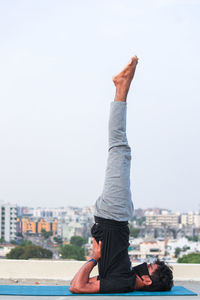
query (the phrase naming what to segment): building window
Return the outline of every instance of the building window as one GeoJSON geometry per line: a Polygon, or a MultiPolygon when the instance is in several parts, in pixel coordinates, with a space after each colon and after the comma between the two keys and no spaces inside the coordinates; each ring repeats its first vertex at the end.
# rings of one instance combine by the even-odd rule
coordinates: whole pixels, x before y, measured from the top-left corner
{"type": "Polygon", "coordinates": [[[157,248],[152,248],[151,247],[150,252],[159,252],[159,249],[157,248]]]}

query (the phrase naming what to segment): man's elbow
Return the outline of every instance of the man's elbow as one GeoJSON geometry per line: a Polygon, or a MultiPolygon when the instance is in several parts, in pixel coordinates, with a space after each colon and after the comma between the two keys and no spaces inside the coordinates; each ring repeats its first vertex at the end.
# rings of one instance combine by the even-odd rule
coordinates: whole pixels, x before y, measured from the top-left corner
{"type": "Polygon", "coordinates": [[[100,285],[99,281],[97,281],[93,283],[79,284],[81,283],[72,284],[69,289],[70,292],[76,294],[84,294],[99,293],[100,291],[100,285]]]}
{"type": "Polygon", "coordinates": [[[76,291],[75,287],[71,286],[70,285],[69,291],[72,293],[76,293],[76,291]]]}
{"type": "Polygon", "coordinates": [[[74,285],[72,284],[69,289],[70,292],[73,293],[79,294],[83,291],[81,291],[81,287],[76,285],[74,285]]]}

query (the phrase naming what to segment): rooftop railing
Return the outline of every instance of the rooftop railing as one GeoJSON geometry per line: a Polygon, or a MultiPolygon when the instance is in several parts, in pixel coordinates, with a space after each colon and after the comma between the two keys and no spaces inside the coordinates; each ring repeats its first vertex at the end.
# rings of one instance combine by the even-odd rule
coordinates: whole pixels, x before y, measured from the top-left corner
{"type": "MultiPolygon", "coordinates": [[[[78,270],[85,262],[83,261],[78,261],[56,260],[18,260],[0,259],[0,279],[35,279],[62,280],[71,280],[74,275],[78,270]]],[[[170,264],[173,268],[174,280],[181,281],[200,281],[200,264],[170,264]]],[[[96,266],[91,274],[93,276],[97,275],[98,270],[96,266]]]]}

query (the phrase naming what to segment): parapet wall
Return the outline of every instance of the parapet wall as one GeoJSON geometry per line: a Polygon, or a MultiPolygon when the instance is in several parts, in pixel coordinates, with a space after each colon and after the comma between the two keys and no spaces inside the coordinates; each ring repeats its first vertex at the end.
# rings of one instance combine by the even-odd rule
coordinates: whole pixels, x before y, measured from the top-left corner
{"type": "MultiPolygon", "coordinates": [[[[70,281],[78,269],[86,262],[59,260],[60,261],[52,260],[16,260],[0,259],[0,279],[34,279],[63,280],[70,281]]],[[[200,281],[200,264],[173,264],[174,278],[175,280],[186,281],[200,281]]],[[[97,275],[97,267],[95,267],[91,275],[93,276],[97,275]]]]}

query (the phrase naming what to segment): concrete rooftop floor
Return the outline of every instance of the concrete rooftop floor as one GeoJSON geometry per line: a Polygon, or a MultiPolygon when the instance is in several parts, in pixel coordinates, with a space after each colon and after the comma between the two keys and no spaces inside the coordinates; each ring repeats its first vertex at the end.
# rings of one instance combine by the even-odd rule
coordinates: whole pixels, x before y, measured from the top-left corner
{"type": "MultiPolygon", "coordinates": [[[[39,300],[45,300],[49,299],[56,300],[62,300],[67,298],[69,300],[78,300],[80,299],[84,300],[88,299],[88,296],[64,296],[10,296],[0,295],[0,300],[30,300],[34,299],[39,300]]],[[[193,299],[200,300],[200,282],[190,281],[177,281],[176,280],[175,285],[181,285],[197,293],[199,295],[197,296],[177,296],[179,300],[185,299],[183,300],[188,300],[193,299]]],[[[36,280],[18,280],[18,282],[16,282],[12,280],[0,280],[0,284],[4,284],[29,285],[35,285],[36,280]]],[[[46,280],[38,280],[39,284],[42,285],[69,285],[69,282],[64,281],[46,280]]],[[[119,297],[117,296],[101,296],[101,300],[110,300],[114,298],[115,300],[119,297]]],[[[150,300],[158,300],[161,298],[158,296],[152,296],[151,295],[150,300]]],[[[172,296],[166,296],[165,295],[164,300],[171,300],[175,298],[172,296]]],[[[147,297],[139,296],[141,297],[133,297],[141,300],[146,300],[147,297]]],[[[90,300],[98,299],[99,296],[90,296],[90,300]]],[[[126,296],[122,296],[119,298],[123,298],[128,300],[126,296]]]]}

